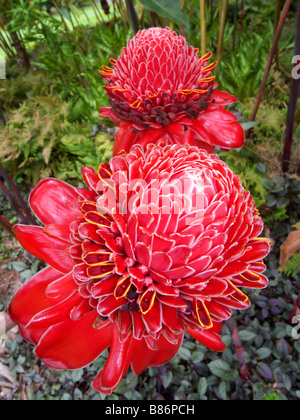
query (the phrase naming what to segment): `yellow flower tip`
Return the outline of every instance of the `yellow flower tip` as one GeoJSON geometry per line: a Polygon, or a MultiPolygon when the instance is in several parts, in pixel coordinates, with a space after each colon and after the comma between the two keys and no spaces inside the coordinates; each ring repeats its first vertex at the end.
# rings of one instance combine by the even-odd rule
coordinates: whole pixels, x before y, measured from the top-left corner
{"type": "Polygon", "coordinates": [[[210,83],[214,81],[216,77],[215,74],[214,76],[208,77],[203,78],[198,81],[200,83],[210,83]]]}
{"type": "Polygon", "coordinates": [[[209,52],[205,54],[199,59],[199,63],[201,61],[205,61],[204,62],[209,60],[213,54],[212,52],[209,52]]]}
{"type": "Polygon", "coordinates": [[[117,300],[126,296],[129,291],[131,287],[131,283],[128,276],[123,278],[122,278],[117,284],[114,290],[114,296],[117,300]],[[118,294],[118,290],[120,287],[124,290],[123,291],[121,295],[118,294]]]}
{"type": "Polygon", "coordinates": [[[211,64],[204,68],[203,72],[206,72],[204,73],[208,72],[213,71],[217,65],[217,61],[216,61],[212,63],[211,64]]]}
{"type": "Polygon", "coordinates": [[[142,295],[139,301],[139,307],[141,311],[142,314],[145,315],[152,309],[156,296],[156,291],[150,291],[148,288],[142,295]],[[144,300],[147,301],[147,300],[146,296],[148,293],[152,293],[152,295],[149,304],[147,305],[147,309],[144,309],[142,303],[144,303],[144,300]]]}
{"type": "Polygon", "coordinates": [[[141,102],[140,100],[136,100],[134,103],[130,104],[130,107],[133,109],[138,109],[140,107],[141,103],[141,102]]]}
{"type": "Polygon", "coordinates": [[[209,329],[213,327],[213,322],[211,318],[208,310],[206,306],[203,301],[201,301],[196,304],[196,312],[197,318],[201,327],[206,328],[204,329],[209,329]],[[202,312],[200,315],[200,307],[202,312]]]}

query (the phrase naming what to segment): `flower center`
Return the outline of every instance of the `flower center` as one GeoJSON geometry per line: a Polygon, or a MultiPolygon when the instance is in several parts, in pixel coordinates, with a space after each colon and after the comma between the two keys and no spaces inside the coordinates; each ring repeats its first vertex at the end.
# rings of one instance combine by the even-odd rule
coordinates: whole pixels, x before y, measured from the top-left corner
{"type": "Polygon", "coordinates": [[[181,93],[170,95],[168,93],[164,93],[161,95],[157,95],[153,98],[148,98],[143,101],[138,99],[134,104],[129,104],[123,100],[116,97],[109,97],[110,104],[114,113],[123,121],[130,121],[147,129],[156,124],[160,126],[166,126],[172,123],[179,121],[184,118],[187,118],[191,120],[197,119],[200,113],[206,110],[211,102],[210,98],[213,92],[213,85],[201,95],[195,91],[190,91],[189,94],[181,93]]]}

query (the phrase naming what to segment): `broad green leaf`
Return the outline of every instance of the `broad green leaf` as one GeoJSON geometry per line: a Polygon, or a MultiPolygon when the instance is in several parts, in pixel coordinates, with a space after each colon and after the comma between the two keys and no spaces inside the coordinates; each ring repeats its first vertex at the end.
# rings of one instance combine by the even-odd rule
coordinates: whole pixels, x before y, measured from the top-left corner
{"type": "Polygon", "coordinates": [[[231,369],[228,363],[221,359],[217,359],[209,363],[208,366],[212,374],[218,377],[227,381],[232,382],[236,380],[238,376],[238,371],[234,370],[231,369]]]}
{"type": "Polygon", "coordinates": [[[247,122],[241,124],[241,125],[244,131],[250,130],[251,129],[260,124],[259,123],[258,121],[249,121],[247,122]]]}
{"type": "Polygon", "coordinates": [[[268,358],[272,353],[271,349],[264,347],[262,347],[258,349],[257,352],[258,355],[261,360],[268,358]]]}
{"type": "Polygon", "coordinates": [[[198,383],[198,387],[197,389],[200,396],[204,396],[206,394],[207,388],[208,384],[207,386],[207,381],[205,377],[201,377],[198,383]]]}
{"type": "Polygon", "coordinates": [[[273,373],[271,368],[266,364],[262,362],[258,364],[257,369],[258,373],[265,379],[268,380],[272,380],[273,378],[273,373]]]}
{"type": "Polygon", "coordinates": [[[144,7],[154,12],[158,15],[169,19],[183,25],[186,23],[185,17],[180,4],[179,0],[140,0],[144,7]]]}
{"type": "Polygon", "coordinates": [[[173,374],[170,370],[167,374],[162,377],[162,382],[165,389],[167,389],[172,382],[173,378],[173,374]]]}
{"type": "Polygon", "coordinates": [[[246,341],[250,341],[254,339],[256,334],[250,331],[246,330],[243,330],[239,332],[240,338],[241,340],[245,342],[246,341]]]}

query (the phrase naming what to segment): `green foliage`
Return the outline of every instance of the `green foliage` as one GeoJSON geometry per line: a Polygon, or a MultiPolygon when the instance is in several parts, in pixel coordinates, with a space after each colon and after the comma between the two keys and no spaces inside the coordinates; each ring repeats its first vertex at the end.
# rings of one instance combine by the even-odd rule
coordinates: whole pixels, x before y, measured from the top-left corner
{"type": "Polygon", "coordinates": [[[158,15],[164,17],[169,18],[170,20],[183,25],[186,23],[186,19],[183,13],[180,2],[179,0],[140,0],[144,7],[154,12],[158,15]]]}
{"type": "MultiPolygon", "coordinates": [[[[86,120],[95,123],[97,116],[97,107],[107,105],[107,97],[102,86],[103,82],[99,76],[98,71],[102,64],[109,65],[109,58],[118,56],[123,46],[132,35],[132,32],[122,25],[115,24],[113,35],[111,26],[106,24],[109,18],[100,8],[95,15],[100,22],[95,27],[95,19],[91,25],[83,13],[73,4],[68,3],[66,7],[62,7],[58,10],[54,8],[55,13],[50,14],[46,5],[38,0],[31,0],[27,2],[16,0],[15,6],[7,13],[10,20],[9,25],[14,31],[21,31],[23,43],[33,46],[32,57],[31,67],[42,70],[51,76],[53,93],[69,103],[68,112],[68,119],[73,122],[86,120]],[[88,21],[84,27],[80,22],[83,18],[88,21]]],[[[118,15],[114,13],[115,18],[119,20],[118,15]]]]}
{"type": "Polygon", "coordinates": [[[275,401],[280,400],[280,399],[279,395],[275,392],[271,392],[266,396],[265,396],[264,400],[273,401],[275,401]]]}
{"type": "Polygon", "coordinates": [[[289,276],[295,277],[300,271],[300,252],[297,252],[288,260],[285,267],[284,272],[289,276]]]}
{"type": "Polygon", "coordinates": [[[97,167],[102,160],[111,157],[112,146],[107,134],[100,134],[92,139],[90,129],[84,127],[77,123],[71,124],[67,121],[68,103],[63,101],[58,96],[32,97],[30,102],[26,102],[19,108],[14,111],[6,127],[0,133],[0,141],[1,145],[0,158],[8,164],[14,176],[19,177],[25,176],[27,183],[36,183],[39,179],[51,176],[64,180],[80,180],[80,166],[92,166],[97,167]]]}
{"type": "Polygon", "coordinates": [[[300,186],[299,177],[287,174],[284,176],[275,175],[271,180],[267,178],[260,180],[268,192],[266,196],[266,202],[261,209],[265,222],[275,222],[275,225],[278,226],[279,230],[277,234],[282,231],[283,224],[280,229],[280,223],[289,218],[289,225],[290,227],[298,221],[297,215],[300,213],[300,186]]]}
{"type": "Polygon", "coordinates": [[[239,176],[242,182],[245,189],[251,191],[252,196],[255,201],[258,208],[265,202],[265,198],[267,191],[263,184],[261,180],[266,172],[266,167],[264,166],[253,152],[251,149],[244,148],[240,150],[232,150],[228,152],[220,152],[219,155],[222,160],[226,162],[231,169],[239,176]]]}
{"type": "MultiPolygon", "coordinates": [[[[241,46],[235,52],[228,55],[220,64],[220,71],[218,74],[218,81],[222,89],[232,92],[235,95],[243,100],[247,98],[255,96],[260,85],[263,75],[271,44],[272,39],[261,35],[253,33],[250,38],[246,33],[241,41],[241,46]]],[[[272,28],[267,32],[272,33],[272,28]]]]}

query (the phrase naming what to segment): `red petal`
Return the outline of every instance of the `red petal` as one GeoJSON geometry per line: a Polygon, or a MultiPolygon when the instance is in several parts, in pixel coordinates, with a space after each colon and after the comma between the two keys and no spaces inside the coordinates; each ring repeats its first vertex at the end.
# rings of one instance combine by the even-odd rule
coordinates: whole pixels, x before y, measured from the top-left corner
{"type": "Polygon", "coordinates": [[[174,134],[181,137],[183,136],[185,131],[184,129],[184,125],[179,123],[174,123],[167,126],[166,129],[170,134],[174,134]]]}
{"type": "Polygon", "coordinates": [[[183,330],[183,323],[181,317],[179,316],[177,308],[165,305],[162,306],[163,314],[163,323],[169,327],[173,332],[182,332],[183,330]]]}
{"type": "Polygon", "coordinates": [[[46,296],[46,290],[49,284],[61,278],[61,273],[55,270],[51,267],[47,267],[38,273],[29,281],[22,286],[14,296],[11,301],[8,310],[9,314],[13,321],[17,323],[20,329],[20,332],[25,340],[29,341],[36,345],[46,329],[34,330],[25,327],[32,318],[38,313],[52,306],[56,303],[60,301],[60,299],[53,299],[46,296]]]}
{"type": "Polygon", "coordinates": [[[255,262],[261,260],[267,256],[270,250],[270,244],[268,240],[266,238],[265,242],[264,240],[252,242],[248,243],[247,246],[249,246],[244,254],[240,259],[242,261],[249,262],[255,262]]]}
{"type": "Polygon", "coordinates": [[[238,120],[237,119],[232,113],[228,111],[223,108],[218,108],[216,109],[209,109],[201,114],[200,113],[200,118],[203,120],[208,120],[225,123],[230,123],[235,122],[238,120]]]}
{"type": "Polygon", "coordinates": [[[125,341],[120,342],[120,334],[117,326],[112,324],[112,342],[108,358],[103,370],[97,375],[93,382],[93,387],[99,392],[106,394],[110,394],[117,386],[123,377],[131,363],[133,356],[139,350],[141,342],[134,339],[131,334],[125,341]]]}
{"type": "Polygon", "coordinates": [[[133,311],[131,312],[132,320],[133,336],[138,340],[140,340],[142,337],[145,330],[145,325],[143,321],[142,316],[140,313],[141,312],[133,311]]]}
{"type": "Polygon", "coordinates": [[[50,224],[66,225],[69,226],[76,218],[80,214],[74,206],[75,202],[78,201],[78,194],[74,188],[68,184],[56,179],[47,178],[39,182],[29,195],[29,203],[33,211],[40,221],[45,225],[50,224]]]}
{"type": "Polygon", "coordinates": [[[115,137],[115,139],[113,149],[113,155],[116,156],[120,154],[121,152],[125,152],[128,153],[135,142],[136,138],[136,134],[133,130],[133,124],[129,123],[119,129],[115,137]]]}
{"type": "Polygon", "coordinates": [[[65,274],[71,272],[74,264],[71,257],[65,252],[67,247],[66,242],[58,238],[50,236],[46,233],[44,231],[42,227],[32,226],[16,225],[14,228],[14,232],[22,247],[26,249],[29,253],[46,262],[55,269],[65,274]]]}
{"type": "Polygon", "coordinates": [[[100,302],[99,303],[97,309],[98,313],[105,317],[110,315],[110,314],[118,309],[122,306],[128,303],[128,302],[125,297],[120,297],[122,298],[116,299],[113,295],[109,295],[111,296],[106,297],[100,302]]]}
{"type": "Polygon", "coordinates": [[[213,106],[226,106],[237,101],[238,99],[234,96],[226,92],[217,90],[214,90],[212,96],[211,94],[210,100],[214,100],[214,102],[213,106]]]}
{"type": "Polygon", "coordinates": [[[111,342],[111,331],[112,325],[110,321],[102,322],[95,329],[94,327],[99,315],[95,310],[88,313],[80,320],[74,321],[69,318],[63,322],[48,329],[40,341],[36,349],[36,355],[41,358],[44,364],[55,369],[79,369],[93,362],[104,350],[110,346],[111,342]]]}
{"type": "Polygon", "coordinates": [[[119,278],[119,276],[111,276],[94,284],[91,288],[91,293],[94,298],[98,298],[109,295],[113,294],[114,290],[115,290],[116,284],[119,278]]]}
{"type": "Polygon", "coordinates": [[[32,318],[28,324],[28,327],[33,329],[36,328],[44,328],[49,327],[55,324],[62,322],[69,317],[70,317],[70,313],[75,306],[83,299],[76,290],[69,297],[62,301],[38,313],[32,318]]]}
{"type": "MultiPolygon", "coordinates": [[[[135,252],[136,258],[139,263],[148,267],[149,267],[151,259],[151,254],[148,247],[143,243],[139,242],[137,242],[135,248],[135,252]]],[[[132,258],[132,255],[130,251],[130,258],[132,258]]]]}
{"type": "Polygon", "coordinates": [[[213,300],[206,302],[206,306],[209,312],[212,316],[214,318],[216,318],[220,320],[226,320],[230,318],[232,314],[232,313],[231,309],[226,306],[222,305],[218,303],[213,300]]]}
{"type": "Polygon", "coordinates": [[[239,148],[243,146],[245,137],[243,128],[239,123],[235,122],[221,122],[217,120],[213,120],[204,118],[205,114],[201,114],[194,122],[193,129],[197,135],[198,134],[201,140],[205,141],[210,144],[220,147],[222,149],[228,149],[239,148]]]}
{"type": "Polygon", "coordinates": [[[51,236],[58,238],[65,241],[66,243],[70,243],[70,230],[69,225],[56,225],[52,224],[54,225],[46,225],[44,228],[44,232],[51,236]]]}
{"type": "Polygon", "coordinates": [[[176,355],[180,348],[182,343],[183,334],[179,335],[178,344],[171,344],[162,334],[156,342],[156,346],[157,350],[150,350],[145,341],[143,340],[139,348],[139,351],[134,355],[131,366],[134,373],[137,375],[141,374],[144,370],[151,366],[152,367],[159,366],[169,361],[176,355]]]}
{"type": "Polygon", "coordinates": [[[151,308],[151,309],[142,315],[143,320],[145,324],[146,328],[149,333],[155,333],[159,331],[161,329],[162,325],[162,312],[161,303],[157,300],[155,299],[151,308]]]}
{"type": "Polygon", "coordinates": [[[59,298],[63,299],[70,295],[77,287],[76,283],[74,281],[72,273],[69,274],[56,280],[51,283],[50,283],[45,292],[46,296],[50,298],[55,298],[59,297],[59,298]]]}
{"type": "MultiPolygon", "coordinates": [[[[164,252],[154,252],[152,255],[151,263],[150,267],[154,270],[161,271],[163,272],[169,270],[172,266],[173,262],[171,257],[167,254],[164,252]]],[[[176,259],[174,262],[177,263],[176,259]]]]}
{"type": "Polygon", "coordinates": [[[221,352],[225,350],[226,346],[218,335],[210,330],[197,331],[189,329],[185,330],[198,341],[210,349],[214,351],[221,352]]]}
{"type": "Polygon", "coordinates": [[[99,177],[96,173],[94,169],[90,167],[83,167],[81,170],[82,175],[84,180],[86,184],[91,190],[95,191],[97,190],[97,186],[100,181],[99,177]]]}

